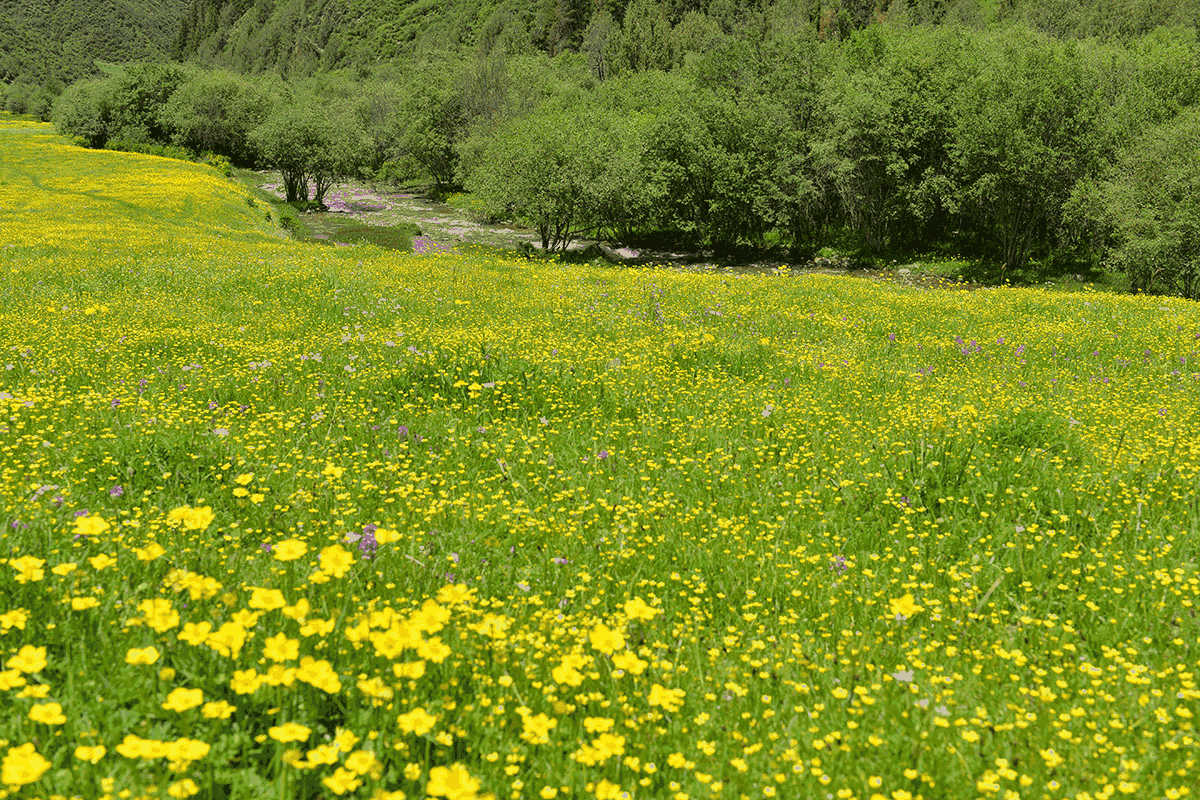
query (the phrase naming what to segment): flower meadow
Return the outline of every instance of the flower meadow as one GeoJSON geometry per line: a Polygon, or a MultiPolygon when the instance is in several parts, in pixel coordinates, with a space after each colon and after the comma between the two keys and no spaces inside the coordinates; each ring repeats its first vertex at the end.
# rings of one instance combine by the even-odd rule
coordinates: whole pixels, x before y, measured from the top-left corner
{"type": "Polygon", "coordinates": [[[842,276],[709,274],[538,263],[483,252],[396,254],[365,245],[337,248],[282,239],[258,203],[203,165],[72,147],[39,124],[0,121],[0,797],[115,798],[672,798],[1183,798],[1197,794],[1200,693],[1200,306],[1183,300],[1034,290],[920,290],[842,276]]]}

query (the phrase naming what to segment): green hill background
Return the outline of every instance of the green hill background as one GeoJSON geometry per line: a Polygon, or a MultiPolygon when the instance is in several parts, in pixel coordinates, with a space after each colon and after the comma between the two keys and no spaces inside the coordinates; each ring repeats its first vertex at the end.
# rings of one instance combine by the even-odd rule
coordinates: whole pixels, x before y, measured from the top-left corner
{"type": "Polygon", "coordinates": [[[57,88],[83,76],[96,72],[96,60],[118,62],[137,59],[166,58],[175,52],[180,24],[188,5],[186,0],[0,0],[0,82],[21,82],[57,88]]]}
{"type": "Polygon", "coordinates": [[[468,50],[553,53],[584,48],[587,25],[604,10],[619,23],[630,5],[654,7],[669,26],[696,29],[719,27],[729,32],[760,29],[768,17],[807,21],[833,32],[881,19],[903,17],[915,22],[957,21],[971,26],[1017,18],[1056,36],[1134,36],[1162,25],[1196,26],[1200,21],[1200,0],[799,0],[661,0],[264,0],[0,0],[0,83],[37,85],[56,91],[71,81],[97,72],[96,63],[173,58],[229,67],[243,72],[272,71],[290,75],[306,75],[343,67],[367,68],[422,52],[468,50]]]}
{"type": "MultiPolygon", "coordinates": [[[[500,43],[508,51],[540,50],[552,53],[578,47],[584,27],[599,4],[594,0],[193,0],[182,22],[179,55],[244,70],[276,70],[287,73],[308,73],[331,68],[372,65],[423,50],[445,50],[481,46],[487,50],[500,43]]],[[[626,1],[604,3],[618,16],[626,1]]]]}
{"type": "Polygon", "coordinates": [[[180,28],[178,53],[181,57],[247,71],[272,70],[288,74],[305,74],[348,66],[366,67],[420,51],[457,49],[559,52],[583,47],[587,25],[599,12],[606,11],[619,23],[631,5],[642,15],[659,10],[669,26],[699,27],[714,25],[730,33],[750,33],[780,18],[810,22],[833,36],[878,20],[903,18],[918,23],[952,22],[977,26],[1006,21],[1022,21],[1055,36],[1108,38],[1139,35],[1159,26],[1195,26],[1200,23],[1200,2],[1193,0],[844,0],[469,0],[192,0],[180,28]]]}

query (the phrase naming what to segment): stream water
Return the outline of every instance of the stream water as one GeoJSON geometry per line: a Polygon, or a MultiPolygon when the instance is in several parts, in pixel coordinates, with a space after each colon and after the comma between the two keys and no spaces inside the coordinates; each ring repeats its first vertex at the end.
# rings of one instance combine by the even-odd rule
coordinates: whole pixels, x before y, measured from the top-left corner
{"type": "MultiPolygon", "coordinates": [[[[335,186],[326,197],[327,211],[307,213],[302,217],[314,238],[339,243],[338,234],[349,221],[383,228],[394,227],[407,223],[416,225],[422,233],[413,240],[414,249],[419,251],[454,249],[463,244],[473,244],[506,249],[519,249],[525,242],[536,246],[536,234],[526,229],[478,222],[463,210],[410,192],[391,190],[362,183],[346,183],[335,186]]],[[[270,173],[259,173],[261,180],[259,187],[282,199],[284,194],[276,176],[270,173]]]]}
{"type": "MultiPolygon", "coordinates": [[[[467,244],[511,250],[540,246],[535,232],[529,229],[477,221],[462,209],[411,192],[389,189],[356,181],[336,185],[326,196],[327,211],[303,214],[303,219],[313,238],[337,245],[349,243],[338,237],[365,224],[384,233],[407,223],[418,227],[421,233],[412,239],[413,251],[420,253],[453,251],[467,244]]],[[[928,288],[964,287],[961,282],[908,269],[851,269],[821,259],[805,264],[786,264],[777,261],[732,265],[711,262],[695,254],[639,252],[628,248],[604,247],[608,260],[662,264],[695,271],[768,272],[785,265],[796,274],[848,274],[928,288]]],[[[277,173],[257,172],[255,182],[258,187],[282,199],[284,195],[277,173]]],[[[573,244],[572,249],[582,249],[597,243],[585,241],[573,244]]],[[[386,247],[385,235],[372,240],[386,247]]]]}

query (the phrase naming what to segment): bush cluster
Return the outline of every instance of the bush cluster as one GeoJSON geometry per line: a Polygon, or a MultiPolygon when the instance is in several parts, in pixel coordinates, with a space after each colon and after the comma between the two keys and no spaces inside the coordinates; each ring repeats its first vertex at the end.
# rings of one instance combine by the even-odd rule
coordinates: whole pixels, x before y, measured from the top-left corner
{"type": "Polygon", "coordinates": [[[49,88],[22,82],[16,82],[6,85],[0,83],[0,109],[19,115],[27,115],[35,117],[43,121],[49,121],[55,97],[54,93],[49,88]]]}
{"type": "Polygon", "coordinates": [[[301,86],[286,84],[280,80],[168,63],[138,63],[110,69],[103,77],[77,82],[66,89],[54,104],[53,118],[59,130],[87,147],[103,147],[202,160],[228,172],[229,165],[274,167],[282,173],[288,202],[321,204],[334,180],[355,173],[370,147],[356,120],[301,86]]]}

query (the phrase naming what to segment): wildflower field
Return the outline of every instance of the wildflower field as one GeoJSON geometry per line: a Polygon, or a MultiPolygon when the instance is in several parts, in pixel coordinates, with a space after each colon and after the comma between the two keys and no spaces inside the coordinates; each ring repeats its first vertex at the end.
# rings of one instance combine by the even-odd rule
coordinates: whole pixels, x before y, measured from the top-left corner
{"type": "Polygon", "coordinates": [[[0,126],[0,797],[401,798],[1179,798],[1197,794],[1200,698],[1200,306],[1183,300],[1030,290],[927,291],[830,276],[720,275],[543,264],[485,254],[398,254],[364,245],[338,248],[282,239],[253,199],[203,165],[70,147],[46,126],[10,120],[0,126]]]}

